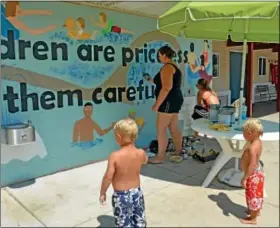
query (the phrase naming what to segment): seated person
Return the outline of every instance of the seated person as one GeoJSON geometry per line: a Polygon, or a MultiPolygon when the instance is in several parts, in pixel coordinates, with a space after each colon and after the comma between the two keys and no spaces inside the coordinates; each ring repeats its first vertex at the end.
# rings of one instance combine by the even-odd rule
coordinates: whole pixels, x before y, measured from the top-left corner
{"type": "Polygon", "coordinates": [[[208,82],[207,80],[203,79],[199,79],[197,83],[198,92],[197,93],[197,104],[194,108],[194,112],[192,116],[193,119],[205,118],[209,115],[208,114],[210,108],[210,105],[215,104],[219,104],[219,99],[216,93],[209,87],[208,82]]]}

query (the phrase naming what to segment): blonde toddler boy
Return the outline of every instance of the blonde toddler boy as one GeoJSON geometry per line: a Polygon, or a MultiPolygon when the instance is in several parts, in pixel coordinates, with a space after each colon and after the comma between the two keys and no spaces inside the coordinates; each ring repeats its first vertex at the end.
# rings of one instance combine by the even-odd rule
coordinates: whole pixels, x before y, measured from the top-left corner
{"type": "Polygon", "coordinates": [[[136,123],[131,117],[117,122],[114,127],[115,139],[120,147],[120,149],[112,153],[109,158],[107,170],[103,178],[100,194],[100,202],[103,204],[106,200],[106,192],[111,183],[112,183],[114,191],[112,198],[112,203],[115,220],[115,225],[118,227],[146,227],[147,223],[146,222],[145,207],[143,194],[140,185],[140,172],[143,165],[147,163],[148,158],[144,150],[136,148],[134,144],[138,134],[138,128],[136,123]]]}

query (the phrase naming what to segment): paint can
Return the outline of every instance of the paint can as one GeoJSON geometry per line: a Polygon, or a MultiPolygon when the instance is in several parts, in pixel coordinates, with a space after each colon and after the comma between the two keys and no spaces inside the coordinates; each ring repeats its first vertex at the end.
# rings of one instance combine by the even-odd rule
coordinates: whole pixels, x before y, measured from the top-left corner
{"type": "Polygon", "coordinates": [[[212,104],[211,106],[210,104],[209,115],[209,120],[214,123],[217,122],[218,122],[218,116],[220,108],[220,105],[218,104],[212,104]]]}
{"type": "Polygon", "coordinates": [[[219,114],[218,115],[218,122],[223,124],[227,126],[231,126],[232,118],[232,113],[230,111],[226,110],[221,110],[219,114]]]}

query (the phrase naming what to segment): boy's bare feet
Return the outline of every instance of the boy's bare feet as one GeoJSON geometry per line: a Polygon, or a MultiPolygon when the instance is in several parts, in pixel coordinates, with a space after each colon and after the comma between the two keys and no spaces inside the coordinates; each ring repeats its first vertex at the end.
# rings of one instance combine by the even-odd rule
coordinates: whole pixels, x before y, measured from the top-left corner
{"type": "Polygon", "coordinates": [[[241,223],[246,224],[256,225],[257,223],[257,219],[255,218],[253,218],[249,215],[247,218],[241,219],[240,220],[241,223]]]}
{"type": "MultiPolygon", "coordinates": [[[[245,212],[249,218],[250,215],[250,212],[251,211],[247,210],[245,212]]],[[[257,213],[257,216],[260,216],[261,214],[259,210],[257,213]]]]}
{"type": "Polygon", "coordinates": [[[249,212],[248,216],[246,218],[240,219],[241,223],[245,224],[249,224],[256,225],[257,223],[257,216],[260,215],[260,210],[256,211],[252,211],[248,210],[247,212],[249,212]]]}

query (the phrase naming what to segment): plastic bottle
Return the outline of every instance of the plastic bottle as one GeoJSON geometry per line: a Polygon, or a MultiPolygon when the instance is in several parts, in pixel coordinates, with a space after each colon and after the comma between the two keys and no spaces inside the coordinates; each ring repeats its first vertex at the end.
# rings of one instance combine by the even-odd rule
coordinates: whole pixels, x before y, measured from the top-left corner
{"type": "Polygon", "coordinates": [[[186,160],[188,159],[188,154],[186,150],[185,149],[182,151],[183,155],[183,159],[186,160]]]}
{"type": "Polygon", "coordinates": [[[242,106],[242,112],[241,117],[242,121],[246,121],[247,117],[247,107],[244,103],[242,106]]]}

